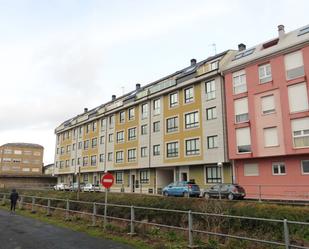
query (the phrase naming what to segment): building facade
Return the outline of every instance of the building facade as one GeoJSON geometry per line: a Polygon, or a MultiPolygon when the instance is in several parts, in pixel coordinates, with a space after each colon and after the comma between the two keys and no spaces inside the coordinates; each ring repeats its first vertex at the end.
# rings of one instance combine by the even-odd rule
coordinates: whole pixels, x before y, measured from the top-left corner
{"type": "Polygon", "coordinates": [[[308,106],[309,86],[308,82],[309,72],[309,26],[304,27],[288,33],[284,32],[284,25],[279,25],[278,30],[279,34],[276,38],[248,49],[243,44],[239,44],[239,50],[224,67],[228,139],[229,158],[233,160],[236,182],[244,186],[249,194],[260,192],[264,198],[309,198],[309,110],[308,106]],[[257,189],[258,184],[262,190],[257,189]]]}
{"type": "Polygon", "coordinates": [[[163,187],[174,181],[194,179],[201,187],[211,184],[232,181],[232,168],[228,159],[227,150],[224,93],[223,79],[219,69],[232,57],[233,51],[227,51],[197,63],[193,58],[189,66],[143,87],[136,83],[136,90],[118,98],[114,95],[111,101],[89,111],[85,109],[83,113],[61,124],[55,131],[57,138],[55,150],[55,173],[58,177],[59,182],[71,183],[77,181],[77,175],[80,171],[82,182],[98,183],[103,173],[108,171],[114,175],[115,181],[112,191],[151,193],[160,193],[163,187]]]}
{"type": "Polygon", "coordinates": [[[34,175],[42,175],[43,155],[44,150],[43,146],[37,144],[23,143],[8,143],[0,146],[0,175],[25,175],[29,176],[34,175]]]}

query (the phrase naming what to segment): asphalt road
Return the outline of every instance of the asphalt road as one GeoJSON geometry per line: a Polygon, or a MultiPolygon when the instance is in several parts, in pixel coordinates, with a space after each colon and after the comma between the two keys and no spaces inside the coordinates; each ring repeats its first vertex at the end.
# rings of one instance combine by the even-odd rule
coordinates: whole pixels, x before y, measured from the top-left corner
{"type": "Polygon", "coordinates": [[[57,227],[34,219],[10,213],[0,209],[0,249],[133,249],[132,247],[107,240],[91,237],[84,233],[77,232],[64,228],[57,227]]]}

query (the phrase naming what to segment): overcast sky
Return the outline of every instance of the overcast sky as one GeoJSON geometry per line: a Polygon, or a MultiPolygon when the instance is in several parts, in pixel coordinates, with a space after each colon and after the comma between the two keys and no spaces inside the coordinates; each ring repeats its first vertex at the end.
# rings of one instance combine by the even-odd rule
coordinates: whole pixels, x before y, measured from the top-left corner
{"type": "Polygon", "coordinates": [[[146,84],[189,65],[190,58],[195,58],[199,61],[215,53],[214,44],[218,53],[227,49],[236,49],[239,43],[244,43],[249,47],[277,36],[277,24],[284,24],[287,32],[308,24],[309,0],[255,1],[241,0],[191,1],[171,0],[141,1],[129,0],[125,1],[83,0],[0,0],[0,145],[9,142],[25,142],[42,144],[45,149],[44,164],[52,163],[54,159],[55,136],[54,129],[65,120],[82,112],[84,107],[92,108],[110,100],[113,94],[120,95],[135,88],[136,83],[146,84]]]}

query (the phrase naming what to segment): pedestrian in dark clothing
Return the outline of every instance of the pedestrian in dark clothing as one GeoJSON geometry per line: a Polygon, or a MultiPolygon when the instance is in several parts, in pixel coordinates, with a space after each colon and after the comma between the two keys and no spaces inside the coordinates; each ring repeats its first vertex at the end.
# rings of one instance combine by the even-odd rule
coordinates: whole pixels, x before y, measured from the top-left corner
{"type": "Polygon", "coordinates": [[[13,189],[10,195],[11,205],[11,213],[12,211],[15,212],[16,205],[17,201],[19,198],[19,196],[17,192],[16,193],[16,189],[13,189]]]}

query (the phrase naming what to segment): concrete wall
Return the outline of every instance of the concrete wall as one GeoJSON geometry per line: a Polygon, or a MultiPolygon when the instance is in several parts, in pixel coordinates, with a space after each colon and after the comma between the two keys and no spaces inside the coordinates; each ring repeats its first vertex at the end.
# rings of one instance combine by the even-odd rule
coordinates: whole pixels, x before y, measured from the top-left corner
{"type": "Polygon", "coordinates": [[[30,177],[32,176],[27,177],[23,177],[5,176],[0,176],[0,188],[32,188],[47,187],[55,185],[57,182],[57,177],[30,177]]]}

